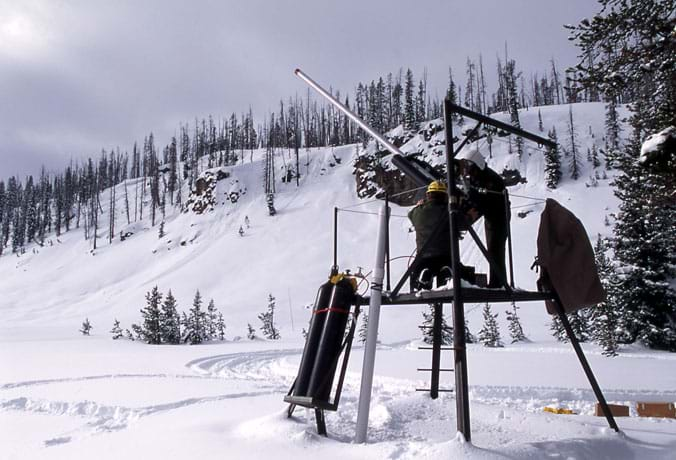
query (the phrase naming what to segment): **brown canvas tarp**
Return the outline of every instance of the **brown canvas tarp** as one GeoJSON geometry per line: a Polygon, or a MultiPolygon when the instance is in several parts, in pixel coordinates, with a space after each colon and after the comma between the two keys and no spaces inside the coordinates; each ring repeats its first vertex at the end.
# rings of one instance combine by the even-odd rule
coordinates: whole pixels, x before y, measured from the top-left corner
{"type": "MultiPolygon", "coordinates": [[[[576,216],[553,199],[547,199],[541,218],[537,241],[538,262],[542,271],[539,283],[546,289],[550,288],[556,291],[561,301],[563,309],[568,313],[573,312],[581,308],[598,304],[605,299],[605,293],[600,282],[594,256],[594,252],[583,225],[576,216]]],[[[550,301],[546,301],[547,311],[551,314],[555,314],[556,310],[550,301]]]]}

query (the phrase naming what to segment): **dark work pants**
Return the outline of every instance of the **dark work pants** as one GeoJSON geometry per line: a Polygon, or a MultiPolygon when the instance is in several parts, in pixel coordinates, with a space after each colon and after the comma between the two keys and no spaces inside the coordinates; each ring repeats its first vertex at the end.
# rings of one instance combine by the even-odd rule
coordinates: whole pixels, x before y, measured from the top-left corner
{"type": "MultiPolygon", "coordinates": [[[[446,266],[450,270],[452,266],[452,261],[449,253],[447,256],[425,257],[421,259],[420,264],[417,269],[412,272],[410,276],[410,281],[411,291],[419,290],[418,282],[421,271],[426,268],[431,271],[431,276],[437,279],[436,287],[446,284],[449,280],[449,278],[439,276],[441,269],[446,266]]],[[[474,268],[465,266],[461,262],[460,267],[460,274],[461,278],[472,283],[475,283],[474,274],[474,268]]]]}
{"type": "MultiPolygon", "coordinates": [[[[418,268],[411,273],[410,280],[411,291],[421,289],[418,285],[419,276],[423,269],[429,269],[432,277],[436,277],[444,266],[451,267],[451,260],[450,255],[444,256],[423,257],[420,261],[418,268]]],[[[443,284],[446,280],[437,279],[437,285],[443,284]]]]}
{"type": "Polygon", "coordinates": [[[485,218],[485,230],[487,250],[493,262],[490,268],[490,274],[488,287],[493,288],[502,287],[502,279],[507,280],[505,262],[505,251],[507,236],[507,227],[508,223],[498,222],[485,218]]]}

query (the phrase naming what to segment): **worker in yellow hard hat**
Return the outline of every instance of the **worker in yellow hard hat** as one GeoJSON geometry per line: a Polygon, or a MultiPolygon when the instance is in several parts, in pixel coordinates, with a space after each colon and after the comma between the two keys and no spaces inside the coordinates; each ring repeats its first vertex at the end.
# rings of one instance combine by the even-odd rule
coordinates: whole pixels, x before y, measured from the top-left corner
{"type": "Polygon", "coordinates": [[[408,216],[416,231],[416,245],[418,253],[419,265],[411,272],[411,290],[431,289],[433,278],[437,277],[437,284],[443,284],[451,277],[450,232],[448,213],[448,202],[447,187],[445,183],[435,180],[428,185],[425,199],[419,201],[415,207],[409,211],[408,216]]]}

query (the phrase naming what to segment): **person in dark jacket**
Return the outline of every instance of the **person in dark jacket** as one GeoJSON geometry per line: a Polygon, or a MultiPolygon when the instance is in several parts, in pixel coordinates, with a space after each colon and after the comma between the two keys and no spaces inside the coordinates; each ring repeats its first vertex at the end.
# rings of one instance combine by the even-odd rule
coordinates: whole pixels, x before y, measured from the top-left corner
{"type": "Polygon", "coordinates": [[[477,150],[468,150],[459,153],[455,158],[458,162],[460,172],[467,184],[466,193],[470,208],[468,212],[470,221],[474,223],[479,217],[484,216],[484,222],[487,251],[494,263],[490,266],[489,288],[497,288],[502,287],[502,280],[506,280],[505,249],[510,219],[509,202],[506,198],[506,188],[503,178],[496,172],[487,166],[485,160],[477,150]]]}
{"type": "Polygon", "coordinates": [[[432,181],[427,188],[426,199],[420,200],[414,208],[409,211],[408,216],[416,231],[416,244],[419,261],[418,268],[411,273],[411,284],[412,290],[422,288],[428,289],[432,287],[432,279],[438,275],[438,285],[446,281],[450,276],[451,257],[447,186],[443,183],[438,181],[432,181]]]}

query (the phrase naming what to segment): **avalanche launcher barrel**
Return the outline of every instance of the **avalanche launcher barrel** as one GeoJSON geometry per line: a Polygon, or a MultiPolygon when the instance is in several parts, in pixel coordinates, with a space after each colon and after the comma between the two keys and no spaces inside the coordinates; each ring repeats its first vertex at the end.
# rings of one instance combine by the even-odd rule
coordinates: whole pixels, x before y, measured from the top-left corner
{"type": "Polygon", "coordinates": [[[339,393],[336,397],[336,403],[332,405],[329,400],[339,358],[343,349],[351,340],[354,333],[354,322],[346,339],[346,330],[351,306],[355,303],[356,297],[357,282],[354,277],[344,274],[333,275],[319,289],[315,303],[297,378],[285,400],[287,402],[307,407],[319,407],[331,410],[336,410],[339,393]]]}

